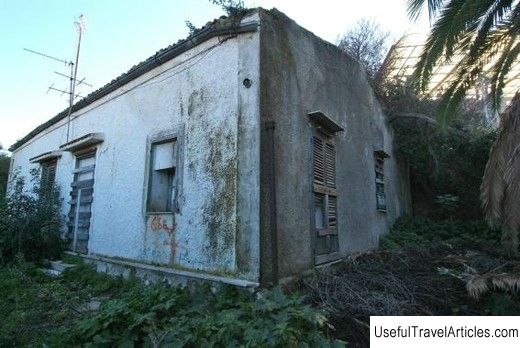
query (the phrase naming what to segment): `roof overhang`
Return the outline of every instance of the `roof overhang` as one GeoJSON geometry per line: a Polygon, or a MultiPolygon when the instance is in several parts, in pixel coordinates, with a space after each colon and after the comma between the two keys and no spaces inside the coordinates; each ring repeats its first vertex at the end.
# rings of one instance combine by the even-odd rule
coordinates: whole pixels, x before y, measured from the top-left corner
{"type": "Polygon", "coordinates": [[[88,134],[72,140],[60,146],[60,150],[64,151],[73,152],[98,144],[104,141],[104,133],[89,133],[88,134]]]}
{"type": "Polygon", "coordinates": [[[321,111],[317,110],[319,111],[310,112],[308,115],[311,120],[312,121],[318,126],[322,128],[329,133],[332,134],[339,132],[344,131],[344,128],[330,118],[321,111]]]}
{"type": "Polygon", "coordinates": [[[374,153],[377,156],[379,156],[383,158],[389,158],[390,156],[389,154],[382,149],[377,149],[379,150],[375,150],[374,153]]]}
{"type": "Polygon", "coordinates": [[[29,159],[30,163],[39,163],[54,160],[62,156],[62,151],[57,150],[55,151],[51,151],[40,154],[29,159]]]}

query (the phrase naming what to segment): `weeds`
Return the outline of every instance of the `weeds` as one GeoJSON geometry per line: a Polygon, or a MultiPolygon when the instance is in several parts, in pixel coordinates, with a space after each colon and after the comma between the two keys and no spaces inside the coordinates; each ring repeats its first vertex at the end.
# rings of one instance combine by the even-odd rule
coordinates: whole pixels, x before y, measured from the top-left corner
{"type": "Polygon", "coordinates": [[[165,285],[146,286],[138,281],[126,280],[96,273],[91,266],[79,263],[75,268],[67,269],[59,278],[50,278],[31,265],[21,261],[8,267],[0,268],[0,314],[3,319],[0,323],[0,346],[134,346],[156,347],[165,346],[193,347],[198,346],[294,346],[341,346],[340,342],[327,339],[323,332],[332,330],[324,315],[319,311],[306,304],[301,296],[296,294],[286,295],[279,289],[268,291],[257,297],[253,294],[228,286],[216,291],[205,285],[193,290],[169,287],[165,285]],[[91,304],[94,300],[101,303],[99,309],[93,309],[91,304]]]}
{"type": "Polygon", "coordinates": [[[500,245],[500,230],[492,229],[482,220],[445,220],[435,221],[431,219],[423,217],[415,217],[407,216],[401,218],[395,223],[390,232],[380,240],[380,248],[387,250],[414,249],[420,249],[429,247],[435,244],[441,244],[456,249],[483,250],[496,250],[500,245]]]}

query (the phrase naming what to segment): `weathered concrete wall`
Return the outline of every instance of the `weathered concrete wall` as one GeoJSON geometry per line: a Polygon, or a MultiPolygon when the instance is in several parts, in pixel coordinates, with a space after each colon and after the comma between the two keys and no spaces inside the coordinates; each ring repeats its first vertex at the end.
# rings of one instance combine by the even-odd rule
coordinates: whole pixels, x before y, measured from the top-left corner
{"type": "MultiPolygon", "coordinates": [[[[72,115],[71,140],[91,132],[104,132],[105,141],[97,147],[94,194],[88,250],[93,254],[167,265],[174,267],[217,273],[224,273],[256,281],[259,273],[259,117],[259,33],[247,33],[231,38],[217,38],[211,39],[180,55],[72,115]],[[182,165],[178,213],[153,215],[146,214],[147,175],[150,139],[165,132],[182,134],[182,165]],[[248,89],[242,82],[246,77],[253,82],[248,89]]],[[[55,150],[66,141],[66,123],[62,121],[41,133],[13,153],[13,169],[19,169],[21,175],[28,175],[30,169],[39,165],[29,163],[29,159],[42,153],[55,150]]],[[[58,162],[56,179],[65,202],[69,200],[70,185],[72,181],[75,157],[66,151],[58,162]]],[[[242,22],[257,20],[257,16],[253,14],[242,22]]],[[[64,215],[70,208],[64,204],[64,215]]]]}
{"type": "MultiPolygon", "coordinates": [[[[392,133],[368,83],[366,76],[360,65],[333,45],[322,40],[299,26],[279,11],[260,11],[261,21],[261,109],[262,121],[275,120],[275,155],[277,224],[279,269],[280,277],[289,276],[311,268],[315,265],[311,237],[314,231],[311,227],[311,217],[313,213],[311,131],[308,115],[311,111],[321,110],[346,130],[336,135],[339,242],[341,256],[375,247],[380,236],[388,230],[394,220],[409,208],[409,191],[406,179],[398,166],[392,143],[392,133]],[[385,161],[387,213],[376,211],[375,187],[374,150],[383,149],[392,156],[385,161]]],[[[261,205],[262,265],[264,281],[268,279],[272,261],[269,212],[271,196],[268,191],[268,160],[263,160],[262,165],[262,201],[261,205]]],[[[264,131],[262,138],[262,151],[267,149],[267,139],[264,131]]]]}

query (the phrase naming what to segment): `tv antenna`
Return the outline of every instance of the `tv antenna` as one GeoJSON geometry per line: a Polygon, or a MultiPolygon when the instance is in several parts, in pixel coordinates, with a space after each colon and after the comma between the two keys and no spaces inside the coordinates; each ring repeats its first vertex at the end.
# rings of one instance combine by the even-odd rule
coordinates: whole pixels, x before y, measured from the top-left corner
{"type": "Polygon", "coordinates": [[[67,116],[67,142],[69,141],[70,133],[70,125],[72,109],[75,98],[82,98],[82,95],[76,94],[75,89],[79,85],[93,86],[85,82],[85,78],[78,80],[77,77],[80,49],[82,36],[85,30],[85,19],[83,15],[80,15],[78,19],[74,21],[78,34],[78,38],[76,50],[75,61],[57,58],[40,52],[25,48],[24,50],[44,57],[53,60],[63,63],[70,68],[70,75],[63,74],[56,71],[53,73],[69,79],[69,86],[68,90],[55,88],[53,83],[46,92],[53,91],[61,92],[61,94],[69,94],[69,106],[67,116]]]}

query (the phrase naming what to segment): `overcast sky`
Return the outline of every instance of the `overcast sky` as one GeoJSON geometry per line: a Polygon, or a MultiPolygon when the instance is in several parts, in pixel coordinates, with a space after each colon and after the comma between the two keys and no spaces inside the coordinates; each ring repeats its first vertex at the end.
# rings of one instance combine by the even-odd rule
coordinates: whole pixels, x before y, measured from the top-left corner
{"type": "MultiPolygon", "coordinates": [[[[93,85],[93,88],[81,88],[80,93],[85,95],[100,87],[157,51],[187,36],[186,19],[198,27],[223,14],[222,10],[207,0],[151,0],[147,1],[111,0],[34,0],[28,1],[0,0],[0,36],[2,40],[0,47],[1,66],[0,103],[0,143],[6,148],[33,129],[67,107],[67,96],[53,91],[47,93],[48,87],[52,85],[56,88],[66,89],[69,81],[53,72],[68,74],[68,69],[64,64],[23,51],[25,47],[69,61],[74,55],[77,34],[73,22],[81,14],[85,16],[87,26],[81,49],[78,77],[93,85]]],[[[248,7],[278,8],[302,26],[324,39],[335,43],[340,35],[362,18],[374,19],[384,29],[390,31],[395,39],[407,32],[427,31],[428,22],[424,15],[418,23],[409,22],[406,13],[406,0],[322,0],[318,1],[296,0],[245,0],[248,7]]]]}

